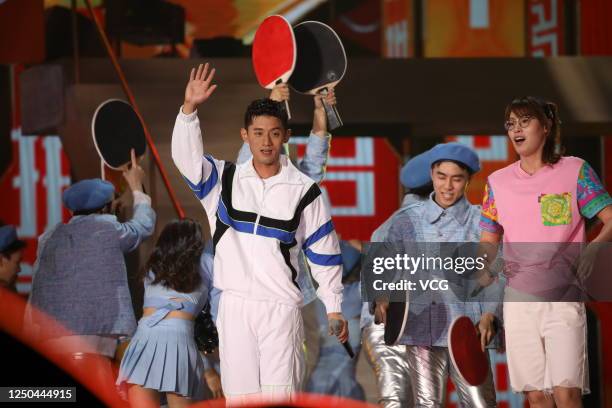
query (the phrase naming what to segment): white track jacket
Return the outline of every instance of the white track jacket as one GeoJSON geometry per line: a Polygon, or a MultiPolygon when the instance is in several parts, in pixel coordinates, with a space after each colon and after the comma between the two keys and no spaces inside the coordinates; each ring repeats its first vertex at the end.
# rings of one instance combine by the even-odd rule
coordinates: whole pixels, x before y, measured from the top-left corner
{"type": "Polygon", "coordinates": [[[329,313],[341,311],[342,293],[342,262],[338,240],[332,223],[329,209],[317,184],[298,170],[285,155],[281,155],[281,171],[276,175],[263,181],[256,172],[251,159],[239,165],[214,158],[204,153],[201,130],[197,112],[187,115],[180,110],[176,120],[171,141],[172,158],[188,185],[202,204],[208,217],[215,249],[214,264],[214,287],[248,299],[275,302],[292,306],[302,306],[303,299],[297,283],[299,248],[303,249],[313,276],[319,285],[317,293],[329,313]]]}

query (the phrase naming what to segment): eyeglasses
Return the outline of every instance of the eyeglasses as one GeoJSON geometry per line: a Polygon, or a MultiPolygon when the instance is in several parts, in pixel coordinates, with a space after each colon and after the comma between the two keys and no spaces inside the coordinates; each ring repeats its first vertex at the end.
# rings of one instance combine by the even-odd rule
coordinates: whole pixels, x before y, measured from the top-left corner
{"type": "Polygon", "coordinates": [[[506,121],[504,124],[505,129],[508,131],[512,131],[516,128],[517,124],[523,129],[529,126],[530,123],[533,118],[532,116],[523,116],[518,119],[518,121],[510,120],[506,121]]]}

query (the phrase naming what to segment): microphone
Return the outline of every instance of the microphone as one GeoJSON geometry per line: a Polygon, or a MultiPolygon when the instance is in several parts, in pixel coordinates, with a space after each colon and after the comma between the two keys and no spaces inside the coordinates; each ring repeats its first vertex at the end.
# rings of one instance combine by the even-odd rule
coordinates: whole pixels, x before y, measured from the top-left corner
{"type": "MultiPolygon", "coordinates": [[[[334,319],[329,322],[329,323],[332,334],[337,336],[342,330],[343,323],[340,320],[334,319]]],[[[347,353],[351,359],[355,357],[352,347],[348,341],[348,338],[345,342],[341,343],[347,353]]]]}
{"type": "Polygon", "coordinates": [[[343,346],[345,350],[351,359],[353,359],[355,356],[354,352],[351,345],[350,344],[348,340],[343,343],[341,343],[343,346]]]}

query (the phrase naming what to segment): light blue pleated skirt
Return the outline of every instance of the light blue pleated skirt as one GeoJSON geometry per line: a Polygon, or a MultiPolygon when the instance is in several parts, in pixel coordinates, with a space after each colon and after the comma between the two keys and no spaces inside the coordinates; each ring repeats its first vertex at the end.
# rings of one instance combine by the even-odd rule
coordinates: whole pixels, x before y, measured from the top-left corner
{"type": "Polygon", "coordinates": [[[131,384],[137,384],[145,388],[154,389],[160,392],[172,392],[195,400],[202,399],[204,390],[203,381],[204,364],[194,340],[193,321],[174,318],[166,318],[150,328],[146,323],[148,318],[143,318],[139,323],[137,330],[130,342],[122,359],[117,380],[118,385],[124,382],[131,384]]]}

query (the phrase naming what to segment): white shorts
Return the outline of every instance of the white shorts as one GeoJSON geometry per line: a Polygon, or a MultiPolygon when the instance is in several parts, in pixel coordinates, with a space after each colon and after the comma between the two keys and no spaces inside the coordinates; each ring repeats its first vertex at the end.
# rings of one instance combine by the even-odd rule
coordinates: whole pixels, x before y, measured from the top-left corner
{"type": "Polygon", "coordinates": [[[261,393],[286,398],[290,397],[293,393],[300,391],[305,367],[303,353],[303,345],[304,337],[302,319],[299,307],[294,307],[273,302],[249,300],[230,293],[222,292],[216,323],[219,335],[222,388],[228,398],[261,393]]]}
{"type": "Polygon", "coordinates": [[[580,388],[583,394],[589,393],[586,311],[583,303],[575,302],[520,302],[504,302],[504,320],[507,358],[511,386],[514,392],[522,392],[539,390],[550,393],[554,387],[580,388]]]}

